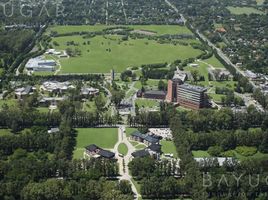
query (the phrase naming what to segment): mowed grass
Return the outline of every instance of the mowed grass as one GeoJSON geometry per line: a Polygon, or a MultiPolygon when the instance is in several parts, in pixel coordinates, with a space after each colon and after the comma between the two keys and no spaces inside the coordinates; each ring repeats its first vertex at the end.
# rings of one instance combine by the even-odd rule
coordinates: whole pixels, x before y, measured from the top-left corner
{"type": "Polygon", "coordinates": [[[126,144],[122,143],[120,143],[118,147],[118,152],[121,154],[125,156],[126,154],[127,156],[128,150],[128,146],[127,148],[126,144]]]}
{"type": "Polygon", "coordinates": [[[145,64],[171,62],[177,59],[183,60],[192,57],[198,56],[201,52],[199,49],[194,49],[190,46],[167,44],[161,44],[154,40],[142,39],[130,39],[127,41],[122,41],[120,36],[106,36],[108,37],[99,36],[89,39],[85,39],[81,36],[68,36],[64,37],[57,37],[52,39],[60,45],[53,47],[59,50],[64,50],[68,48],[77,49],[81,50],[81,56],[59,59],[62,66],[60,74],[79,73],[109,73],[112,68],[118,73],[123,71],[127,68],[133,66],[139,66],[145,64]],[[79,46],[67,46],[67,41],[73,41],[79,46]],[[85,45],[82,43],[90,41],[90,45],[85,45]]]}
{"type": "Polygon", "coordinates": [[[199,150],[197,151],[192,151],[192,154],[194,158],[202,158],[211,157],[209,153],[206,151],[199,150]]]}
{"type": "Polygon", "coordinates": [[[247,14],[245,15],[254,14],[263,14],[265,13],[261,11],[251,7],[236,7],[228,6],[227,9],[233,14],[238,15],[247,14]]]}
{"type": "Polygon", "coordinates": [[[137,104],[139,108],[154,108],[159,107],[159,102],[155,100],[143,99],[138,99],[134,102],[137,104]]]}
{"type": "Polygon", "coordinates": [[[205,62],[211,65],[215,68],[224,68],[224,65],[213,55],[211,58],[203,60],[205,61],[203,62],[205,62]]]}
{"type": "MultiPolygon", "coordinates": [[[[132,25],[130,26],[122,26],[125,27],[129,27],[134,29],[135,30],[139,30],[150,31],[156,33],[156,35],[173,34],[192,34],[192,33],[186,26],[168,25],[162,26],[164,25],[132,25]]],[[[80,25],[74,26],[76,25],[71,25],[69,26],[52,26],[48,29],[49,33],[50,31],[54,31],[58,33],[58,34],[62,34],[76,32],[92,32],[101,31],[107,28],[118,27],[118,26],[95,25],[94,26],[86,25],[80,25]]]]}
{"type": "Polygon", "coordinates": [[[73,157],[76,159],[82,158],[83,156],[84,148],[89,145],[91,144],[95,144],[100,147],[106,149],[112,149],[116,143],[118,139],[118,133],[116,128],[79,128],[75,130],[77,130],[77,134],[76,141],[77,142],[73,157]]]}
{"type": "Polygon", "coordinates": [[[161,140],[160,144],[162,145],[162,149],[161,147],[163,153],[165,153],[174,154],[172,155],[176,158],[178,157],[177,152],[175,145],[173,141],[169,141],[161,140]]]}

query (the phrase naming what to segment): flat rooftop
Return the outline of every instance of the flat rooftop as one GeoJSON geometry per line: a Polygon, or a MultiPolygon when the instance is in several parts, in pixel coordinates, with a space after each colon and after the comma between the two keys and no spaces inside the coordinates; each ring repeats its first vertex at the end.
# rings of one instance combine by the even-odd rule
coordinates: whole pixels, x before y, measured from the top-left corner
{"type": "Polygon", "coordinates": [[[186,83],[181,85],[178,87],[192,91],[199,92],[206,92],[207,90],[207,88],[199,86],[191,85],[186,83]]]}

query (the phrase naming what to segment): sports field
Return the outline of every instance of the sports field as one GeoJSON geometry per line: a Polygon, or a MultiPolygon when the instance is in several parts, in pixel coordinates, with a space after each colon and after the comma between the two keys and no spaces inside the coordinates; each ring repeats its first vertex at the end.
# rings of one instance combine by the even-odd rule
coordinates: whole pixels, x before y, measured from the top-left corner
{"type": "Polygon", "coordinates": [[[80,129],[75,129],[77,130],[77,134],[76,141],[77,142],[76,147],[74,151],[73,157],[76,159],[82,158],[83,156],[84,148],[89,145],[91,144],[95,144],[100,147],[106,149],[112,149],[116,143],[118,139],[118,133],[116,128],[78,128],[80,129]]]}
{"type": "Polygon", "coordinates": [[[167,44],[161,44],[154,40],[142,39],[130,39],[124,42],[120,36],[99,36],[89,39],[85,39],[81,36],[68,36],[64,37],[59,37],[53,38],[53,42],[55,41],[60,45],[53,47],[60,50],[65,50],[68,48],[81,50],[81,55],[73,57],[60,59],[60,61],[62,68],[60,72],[61,74],[70,73],[109,73],[112,68],[117,72],[121,72],[130,67],[135,66],[139,66],[143,64],[161,63],[166,62],[171,62],[177,59],[185,59],[198,56],[201,52],[200,50],[194,49],[190,46],[167,44]],[[67,42],[69,42],[72,41],[78,45],[75,46],[67,46],[67,42]],[[83,43],[90,41],[89,45],[83,43]]]}
{"type": "MultiPolygon", "coordinates": [[[[102,35],[98,34],[94,37],[87,38],[85,34],[78,34],[82,32],[90,32],[101,31],[107,28],[114,28],[118,30],[123,26],[108,26],[102,25],[88,26],[82,25],[84,26],[53,26],[48,29],[47,34],[54,32],[61,34],[74,33],[70,36],[63,35],[60,37],[52,37],[51,46],[57,50],[72,50],[73,52],[77,50],[79,53],[69,58],[60,58],[61,69],[59,74],[84,73],[109,73],[112,68],[118,73],[122,72],[129,67],[138,66],[145,64],[161,63],[166,62],[172,62],[178,59],[184,60],[184,59],[196,57],[202,53],[200,50],[192,48],[191,45],[184,45],[168,43],[161,43],[155,40],[149,40],[146,38],[134,39],[128,38],[127,40],[123,40],[122,36],[116,35],[102,35]]],[[[189,29],[185,26],[169,25],[131,25],[126,27],[133,28],[135,32],[145,35],[145,37],[152,36],[183,34],[193,35],[189,29]]],[[[197,41],[199,40],[191,39],[191,42],[197,41]]]]}

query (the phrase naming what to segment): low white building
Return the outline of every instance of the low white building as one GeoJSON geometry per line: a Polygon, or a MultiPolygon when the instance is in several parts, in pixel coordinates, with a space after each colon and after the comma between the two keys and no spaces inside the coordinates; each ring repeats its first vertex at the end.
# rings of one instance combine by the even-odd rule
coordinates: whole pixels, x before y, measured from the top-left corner
{"type": "Polygon", "coordinates": [[[56,63],[54,60],[45,60],[40,57],[36,57],[38,58],[33,58],[28,61],[25,67],[28,71],[43,72],[51,72],[55,71],[55,68],[57,64],[56,63]]]}
{"type": "Polygon", "coordinates": [[[40,88],[42,90],[50,92],[58,91],[61,92],[65,91],[69,89],[74,89],[75,87],[68,81],[64,82],[52,81],[48,81],[44,82],[40,88]]]}
{"type": "Polygon", "coordinates": [[[80,94],[86,97],[98,95],[96,94],[99,94],[99,89],[98,89],[91,87],[83,87],[82,89],[81,87],[81,91],[80,94]]]}

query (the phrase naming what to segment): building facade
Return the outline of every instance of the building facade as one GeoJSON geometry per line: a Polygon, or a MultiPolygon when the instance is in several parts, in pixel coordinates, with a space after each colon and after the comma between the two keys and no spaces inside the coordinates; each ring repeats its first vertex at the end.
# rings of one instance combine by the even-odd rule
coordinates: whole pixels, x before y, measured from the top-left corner
{"type": "Polygon", "coordinates": [[[207,96],[206,93],[207,89],[203,87],[191,85],[189,84],[181,84],[183,85],[179,85],[177,91],[177,101],[179,104],[181,106],[192,109],[198,109],[203,108],[208,106],[207,96]]]}

